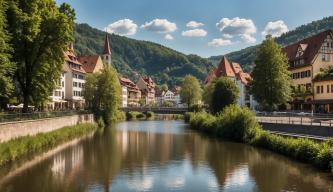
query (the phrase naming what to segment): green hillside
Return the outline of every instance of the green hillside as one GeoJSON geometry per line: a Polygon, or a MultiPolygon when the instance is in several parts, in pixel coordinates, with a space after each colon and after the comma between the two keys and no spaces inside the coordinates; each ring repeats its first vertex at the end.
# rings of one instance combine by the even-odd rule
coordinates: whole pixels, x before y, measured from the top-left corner
{"type": "MultiPolygon", "coordinates": [[[[322,31],[328,30],[333,28],[333,16],[329,17],[327,17],[317,21],[314,21],[308,24],[298,27],[294,30],[288,32],[276,39],[278,43],[282,45],[283,46],[285,46],[303,39],[311,36],[322,31]]],[[[254,65],[255,55],[255,51],[256,53],[257,46],[252,46],[238,51],[227,54],[229,60],[234,61],[240,63],[247,71],[251,70],[254,65]]],[[[213,63],[217,63],[221,58],[223,56],[214,56],[209,58],[213,63]]]]}
{"type": "MultiPolygon", "coordinates": [[[[135,40],[125,37],[112,34],[110,38],[112,50],[112,61],[118,72],[134,80],[138,78],[138,74],[153,76],[157,83],[167,83],[170,85],[179,84],[182,78],[187,74],[191,74],[202,80],[206,77],[207,71],[213,66],[212,62],[208,60],[195,55],[186,55],[161,45],[152,42],[135,40]]],[[[76,24],[75,39],[75,50],[78,55],[87,54],[101,54],[104,43],[105,32],[93,28],[86,24],[76,24]]]]}

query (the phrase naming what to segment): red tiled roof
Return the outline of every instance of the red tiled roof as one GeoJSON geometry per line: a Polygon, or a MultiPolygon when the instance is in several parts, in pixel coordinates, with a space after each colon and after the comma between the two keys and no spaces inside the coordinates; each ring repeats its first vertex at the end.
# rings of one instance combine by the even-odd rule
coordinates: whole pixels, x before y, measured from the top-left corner
{"type": "Polygon", "coordinates": [[[96,67],[99,57],[98,55],[83,55],[85,56],[80,56],[78,59],[79,62],[82,63],[82,66],[84,70],[88,73],[93,73],[96,67]]]}
{"type": "Polygon", "coordinates": [[[145,83],[148,87],[153,88],[155,87],[155,84],[151,77],[144,77],[146,78],[142,78],[145,83]]]}
{"type": "Polygon", "coordinates": [[[124,77],[119,77],[119,81],[121,85],[127,87],[128,91],[138,92],[140,91],[137,85],[129,79],[124,77]]]}
{"type": "Polygon", "coordinates": [[[206,84],[210,82],[216,77],[215,73],[216,69],[211,69],[213,70],[210,70],[204,82],[206,84]]]}
{"type": "Polygon", "coordinates": [[[232,67],[235,74],[239,73],[243,71],[239,63],[232,62],[232,67]]]}
{"type": "Polygon", "coordinates": [[[304,59],[304,65],[311,65],[313,61],[320,49],[322,45],[322,44],[328,35],[332,36],[332,30],[327,30],[310,37],[302,40],[298,42],[287,46],[283,48],[283,50],[286,54],[288,58],[290,63],[298,59],[300,59],[296,57],[299,46],[304,51],[302,56],[300,58],[301,58],[304,59]]]}
{"type": "Polygon", "coordinates": [[[240,80],[244,85],[248,85],[249,81],[250,80],[252,79],[250,75],[250,74],[242,72],[240,72],[236,74],[238,80],[240,80]]]}
{"type": "Polygon", "coordinates": [[[74,55],[74,50],[70,49],[64,52],[65,61],[67,64],[69,69],[71,69],[71,70],[85,74],[86,73],[84,69],[83,70],[82,65],[78,60],[75,54],[74,55]],[[79,70],[78,68],[74,68],[71,64],[74,64],[79,66],[79,70]]]}
{"type": "Polygon", "coordinates": [[[215,72],[216,77],[222,77],[220,76],[231,77],[235,77],[235,74],[232,68],[232,67],[226,57],[227,56],[223,56],[223,57],[216,71],[215,72]]]}

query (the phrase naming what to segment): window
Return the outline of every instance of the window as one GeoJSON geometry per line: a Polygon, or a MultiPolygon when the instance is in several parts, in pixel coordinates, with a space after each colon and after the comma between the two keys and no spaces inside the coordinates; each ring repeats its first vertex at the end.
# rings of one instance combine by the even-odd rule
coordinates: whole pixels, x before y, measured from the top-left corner
{"type": "Polygon", "coordinates": [[[322,85],[321,87],[321,93],[325,92],[324,91],[324,89],[322,85]]]}
{"type": "Polygon", "coordinates": [[[62,87],[64,87],[64,81],[62,81],[62,87]]]}
{"type": "Polygon", "coordinates": [[[326,61],[324,62],[330,61],[330,59],[329,54],[325,53],[322,53],[322,61],[326,61]]]}
{"type": "Polygon", "coordinates": [[[320,86],[318,86],[316,87],[317,91],[316,90],[317,94],[320,94],[320,86]]]}
{"type": "Polygon", "coordinates": [[[73,87],[77,87],[78,85],[78,83],[77,82],[73,82],[73,87]]]}
{"type": "Polygon", "coordinates": [[[331,86],[327,85],[327,93],[330,93],[330,87],[331,86]]]}

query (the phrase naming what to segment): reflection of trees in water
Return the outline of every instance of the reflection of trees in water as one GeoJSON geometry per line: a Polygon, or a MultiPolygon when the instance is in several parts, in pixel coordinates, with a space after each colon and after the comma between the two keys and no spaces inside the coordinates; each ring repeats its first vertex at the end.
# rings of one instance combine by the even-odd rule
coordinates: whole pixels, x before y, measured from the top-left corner
{"type": "MultiPolygon", "coordinates": [[[[103,130],[96,132],[92,139],[85,140],[76,146],[63,151],[53,158],[35,166],[31,172],[28,171],[21,175],[19,179],[13,179],[9,186],[15,188],[11,191],[86,191],[89,184],[99,184],[108,192],[111,188],[112,182],[122,171],[126,171],[127,176],[131,179],[135,178],[139,174],[144,175],[149,166],[158,166],[159,170],[167,169],[171,162],[175,165],[183,163],[184,158],[190,161],[194,169],[198,169],[204,164],[209,166],[216,177],[217,181],[221,187],[225,187],[230,181],[234,182],[236,172],[245,171],[255,180],[256,186],[253,190],[264,191],[295,190],[296,185],[298,191],[317,191],[333,184],[322,177],[322,174],[304,168],[304,165],[290,161],[288,159],[264,150],[259,150],[243,144],[219,141],[213,138],[209,138],[201,134],[191,133],[182,134],[122,131],[117,131],[113,128],[103,130]]],[[[8,192],[10,188],[0,189],[8,192]]]]}

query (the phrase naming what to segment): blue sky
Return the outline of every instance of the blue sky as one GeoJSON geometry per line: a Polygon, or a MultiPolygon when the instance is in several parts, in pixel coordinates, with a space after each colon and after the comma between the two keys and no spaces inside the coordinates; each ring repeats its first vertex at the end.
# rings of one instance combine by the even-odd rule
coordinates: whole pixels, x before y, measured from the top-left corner
{"type": "Polygon", "coordinates": [[[265,34],[272,34],[277,36],[286,31],[291,30],[303,24],[329,16],[333,15],[333,0],[56,0],[57,3],[66,2],[72,5],[76,9],[78,23],[87,23],[93,27],[115,33],[136,39],[152,41],[169,47],[181,52],[188,54],[192,53],[205,57],[223,54],[260,43],[265,34]],[[195,21],[190,24],[187,28],[187,25],[191,21],[195,21]]]}

